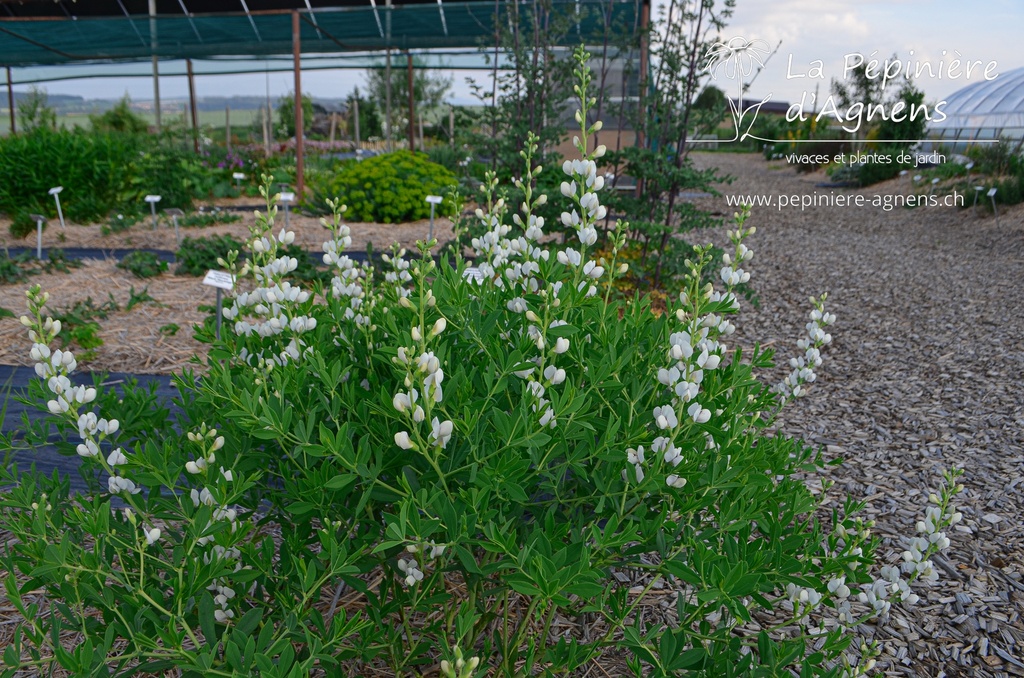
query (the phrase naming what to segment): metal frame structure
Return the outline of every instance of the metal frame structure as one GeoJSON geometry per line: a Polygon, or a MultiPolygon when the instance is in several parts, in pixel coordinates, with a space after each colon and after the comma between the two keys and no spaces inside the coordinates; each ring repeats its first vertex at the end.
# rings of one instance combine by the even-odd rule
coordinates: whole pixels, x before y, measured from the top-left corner
{"type": "MultiPolygon", "coordinates": [[[[12,68],[151,61],[157,128],[160,124],[159,81],[160,60],[185,59],[193,121],[197,120],[192,59],[215,59],[225,57],[280,57],[290,53],[295,84],[297,192],[304,192],[303,165],[301,62],[302,54],[329,55],[386,50],[389,75],[392,49],[406,52],[408,76],[412,80],[413,50],[477,48],[494,40],[497,16],[503,3],[523,0],[243,0],[0,0],[0,66],[6,67],[12,126],[14,132],[12,68]]],[[[645,26],[650,15],[650,0],[546,0],[554,9],[576,17],[577,29],[570,38],[576,43],[601,36],[609,16],[645,26]]],[[[412,101],[410,90],[410,143],[414,142],[412,101]]]]}

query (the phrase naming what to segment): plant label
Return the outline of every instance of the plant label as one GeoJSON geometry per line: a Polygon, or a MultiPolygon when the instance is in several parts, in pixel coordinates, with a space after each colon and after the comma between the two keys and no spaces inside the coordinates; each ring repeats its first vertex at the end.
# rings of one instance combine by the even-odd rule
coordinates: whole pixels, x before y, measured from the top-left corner
{"type": "Polygon", "coordinates": [[[209,270],[203,280],[203,284],[228,291],[232,290],[234,285],[234,278],[229,272],[213,270],[209,270]]]}

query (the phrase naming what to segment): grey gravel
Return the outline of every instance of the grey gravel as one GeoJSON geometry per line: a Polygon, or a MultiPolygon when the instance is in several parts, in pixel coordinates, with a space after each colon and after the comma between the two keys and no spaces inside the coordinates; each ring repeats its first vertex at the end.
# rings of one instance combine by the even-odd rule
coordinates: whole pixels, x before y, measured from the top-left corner
{"type": "MultiPolygon", "coordinates": [[[[944,468],[962,466],[965,489],[957,501],[965,519],[949,535],[953,546],[936,563],[942,577],[937,584],[916,587],[922,598],[916,607],[895,607],[889,622],[860,629],[885,645],[878,667],[888,676],[976,677],[1024,675],[1024,548],[1024,388],[1024,293],[1024,206],[1001,208],[999,218],[950,207],[882,210],[878,207],[825,207],[783,210],[756,207],[749,223],[759,228],[749,242],[755,253],[752,283],[761,300],[759,309],[745,303],[736,338],[739,344],[771,341],[782,366],[796,353],[795,342],[804,332],[809,296],[829,292],[828,308],[838,316],[826,359],[809,394],[782,413],[781,429],[825,448],[826,456],[846,461],[830,474],[838,489],[870,501],[866,514],[877,521],[880,561],[894,563],[944,468]]],[[[782,161],[767,162],[757,155],[703,153],[693,156],[700,167],[716,166],[737,179],[722,192],[802,195],[833,190],[814,187],[825,175],[799,175],[782,161]]],[[[906,192],[908,183],[895,180],[875,187],[843,191],[867,195],[906,192]]],[[[691,241],[724,243],[724,229],[689,234],[691,241]]],[[[704,207],[732,214],[722,197],[696,201],[704,207]]]]}

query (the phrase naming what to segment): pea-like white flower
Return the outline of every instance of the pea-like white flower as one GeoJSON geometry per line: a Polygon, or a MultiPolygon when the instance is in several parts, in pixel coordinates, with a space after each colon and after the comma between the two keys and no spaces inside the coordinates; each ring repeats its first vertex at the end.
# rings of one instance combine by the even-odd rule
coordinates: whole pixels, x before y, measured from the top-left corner
{"type": "Polygon", "coordinates": [[[521,314],[527,310],[527,305],[526,300],[520,297],[516,297],[506,302],[506,307],[512,312],[521,314]]]}
{"type": "Polygon", "coordinates": [[[566,377],[566,373],[564,369],[560,369],[553,365],[548,365],[544,371],[544,377],[548,380],[551,385],[558,385],[564,382],[566,377]]]}
{"type": "Polygon", "coordinates": [[[419,568],[417,561],[413,559],[408,560],[399,558],[397,564],[399,569],[405,576],[404,581],[407,586],[411,587],[424,579],[424,574],[419,568]]]}
{"type": "Polygon", "coordinates": [[[441,423],[438,418],[434,417],[431,423],[431,428],[430,439],[433,444],[442,448],[445,448],[451,438],[453,430],[453,422],[449,420],[441,423]]]}
{"type": "Polygon", "coordinates": [[[666,479],[666,484],[671,487],[678,489],[682,489],[686,484],[687,480],[675,474],[670,474],[666,479]]]}
{"type": "Polygon", "coordinates": [[[711,416],[711,411],[703,407],[698,402],[694,402],[688,407],[687,412],[694,422],[699,424],[707,422],[711,416]]]}
{"type": "Polygon", "coordinates": [[[665,405],[655,408],[653,414],[657,425],[659,429],[675,429],[678,425],[678,420],[674,410],[671,405],[665,405]]]}
{"type": "Polygon", "coordinates": [[[395,434],[394,439],[396,445],[405,450],[413,449],[414,444],[407,431],[401,431],[395,434]]]}
{"type": "Polygon", "coordinates": [[[128,460],[121,448],[116,448],[107,456],[107,462],[111,467],[126,464],[128,460]]]}
{"type": "Polygon", "coordinates": [[[108,479],[108,490],[110,494],[119,494],[123,492],[134,494],[141,492],[141,488],[137,486],[132,480],[118,476],[110,476],[108,479]]]}
{"type": "Polygon", "coordinates": [[[554,354],[562,354],[569,350],[570,344],[569,340],[564,337],[558,337],[555,342],[553,349],[554,354]]]}
{"type": "Polygon", "coordinates": [[[161,530],[158,528],[153,528],[145,532],[145,537],[147,545],[151,545],[158,541],[161,535],[161,530]]]}

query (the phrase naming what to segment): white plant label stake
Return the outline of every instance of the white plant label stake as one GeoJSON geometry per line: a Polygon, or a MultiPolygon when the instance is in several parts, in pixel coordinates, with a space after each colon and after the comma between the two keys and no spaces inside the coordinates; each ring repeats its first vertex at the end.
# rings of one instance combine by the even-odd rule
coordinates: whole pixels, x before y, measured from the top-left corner
{"type": "Polygon", "coordinates": [[[997,188],[993,187],[988,191],[987,195],[991,198],[995,218],[997,227],[999,225],[998,218],[998,212],[996,203],[995,198],[997,192],[997,188]]]}
{"type": "Polygon", "coordinates": [[[64,189],[61,185],[50,189],[49,194],[53,196],[55,200],[59,219],[62,229],[65,229],[65,223],[62,212],[62,209],[59,197],[59,193],[64,189]]]}
{"type": "Polygon", "coordinates": [[[43,228],[46,223],[46,219],[45,216],[37,214],[29,214],[30,218],[36,222],[37,228],[37,259],[42,261],[42,232],[43,228]]]}
{"type": "Polygon", "coordinates": [[[178,208],[168,208],[163,211],[164,213],[171,217],[175,232],[176,244],[179,248],[181,243],[178,218],[184,216],[184,212],[178,208]]]}
{"type": "Polygon", "coordinates": [[[295,194],[292,192],[282,192],[280,195],[280,199],[284,207],[285,215],[285,225],[286,229],[290,229],[290,205],[295,199],[295,194]]]}
{"type": "Polygon", "coordinates": [[[240,172],[236,172],[232,174],[232,176],[236,183],[236,189],[241,191],[241,187],[240,185],[241,181],[245,179],[245,174],[240,172]]]}
{"type": "Polygon", "coordinates": [[[435,212],[436,205],[440,204],[443,199],[441,196],[429,195],[425,199],[430,205],[430,222],[428,240],[432,240],[433,236],[435,212]]]}
{"type": "Polygon", "coordinates": [[[234,286],[234,276],[230,273],[225,271],[209,270],[208,271],[202,283],[205,285],[211,286],[216,288],[216,337],[219,341],[221,334],[222,306],[222,290],[232,290],[234,286]]]}
{"type": "Polygon", "coordinates": [[[147,195],[145,198],[145,202],[150,203],[153,223],[152,229],[157,229],[157,223],[156,204],[162,200],[161,195],[147,195]]]}

